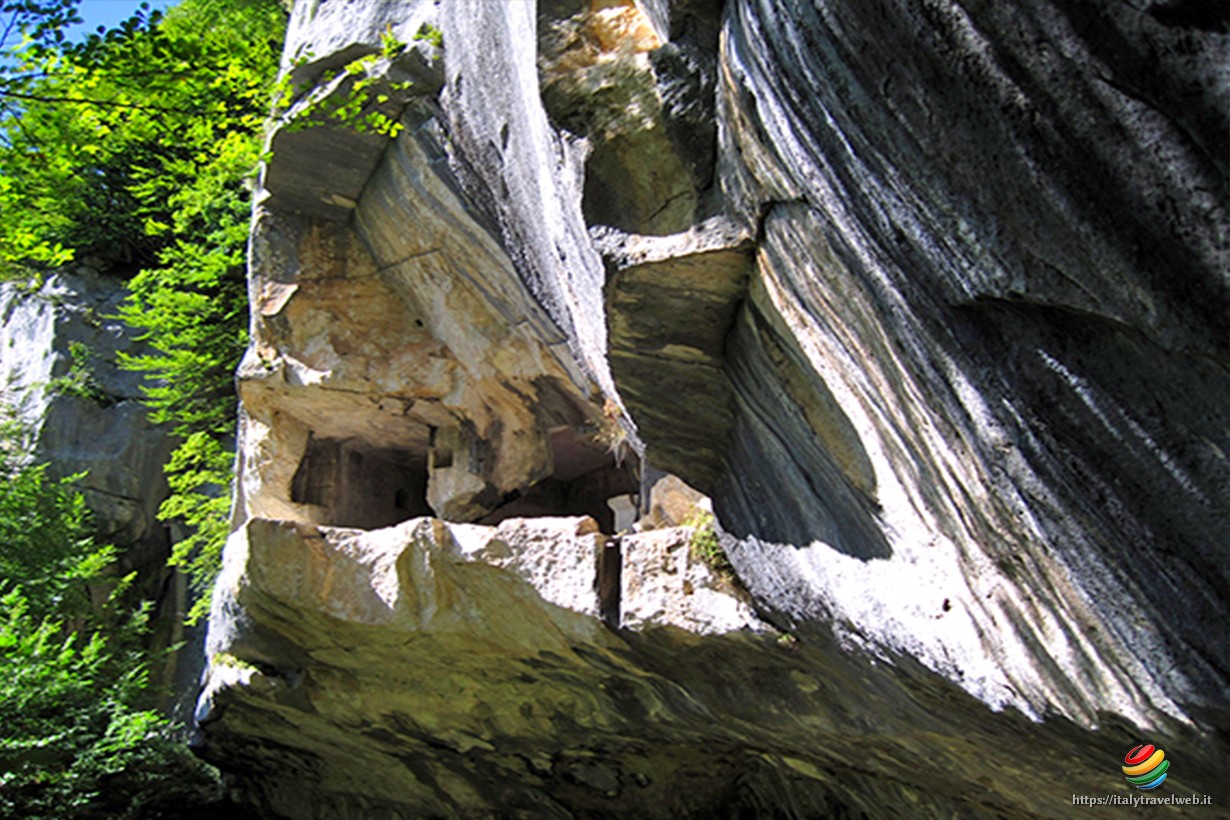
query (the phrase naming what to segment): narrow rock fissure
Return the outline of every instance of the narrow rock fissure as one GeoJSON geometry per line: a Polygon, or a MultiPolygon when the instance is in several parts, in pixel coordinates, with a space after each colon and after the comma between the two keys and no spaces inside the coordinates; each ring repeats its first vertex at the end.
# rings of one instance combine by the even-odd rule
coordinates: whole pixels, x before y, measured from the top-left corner
{"type": "Polygon", "coordinates": [[[611,629],[618,629],[621,621],[621,591],[623,558],[622,553],[622,539],[618,534],[607,540],[600,554],[597,577],[600,617],[611,629]]]}

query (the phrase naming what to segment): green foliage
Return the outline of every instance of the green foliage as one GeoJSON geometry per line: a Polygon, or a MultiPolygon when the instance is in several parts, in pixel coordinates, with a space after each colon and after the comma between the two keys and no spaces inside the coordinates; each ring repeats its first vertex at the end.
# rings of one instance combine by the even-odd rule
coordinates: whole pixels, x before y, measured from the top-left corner
{"type": "Polygon", "coordinates": [[[249,662],[238,658],[230,653],[223,652],[219,652],[214,654],[211,660],[212,665],[225,667],[252,672],[260,672],[259,668],[249,662]]]}
{"type": "Polygon", "coordinates": [[[381,53],[383,57],[389,60],[395,59],[398,56],[406,49],[407,44],[399,40],[393,32],[391,24],[381,34],[381,53]]]}
{"type": "Polygon", "coordinates": [[[169,722],[148,707],[148,659],[140,644],[147,622],[145,608],[123,605],[127,579],[116,580],[112,572],[113,549],[96,544],[90,534],[93,529],[82,496],[71,487],[80,476],[59,480],[48,479],[45,467],[24,463],[24,431],[10,420],[0,428],[0,614],[0,816],[29,818],[134,817],[155,803],[196,791],[206,800],[217,784],[213,775],[171,740],[169,722]]]}
{"type": "MultiPolygon", "coordinates": [[[[198,768],[170,745],[165,718],[141,705],[147,685],[147,666],[133,650],[98,630],[88,637],[68,631],[62,621],[36,618],[24,590],[12,589],[0,599],[7,614],[0,624],[0,771],[0,815],[15,817],[61,817],[100,816],[122,787],[136,803],[146,802],[179,785],[148,778],[148,772],[164,769],[174,761],[190,772],[198,768]]],[[[114,806],[129,813],[136,806],[114,806]]]]}
{"type": "Polygon", "coordinates": [[[721,546],[720,539],[715,527],[714,514],[698,509],[684,525],[694,528],[689,543],[689,551],[693,560],[702,562],[724,579],[733,582],[737,576],[733,567],[721,546]]]}
{"type": "MultiPolygon", "coordinates": [[[[26,33],[0,66],[0,191],[0,278],[30,279],[73,257],[129,279],[130,297],[119,311],[120,318],[140,331],[154,352],[121,358],[121,366],[147,375],[145,393],[153,420],[168,424],[186,442],[167,467],[174,496],[162,508],[162,517],[180,519],[196,530],[173,560],[187,567],[196,590],[207,591],[225,533],[228,460],[223,454],[233,438],[235,400],[232,374],[246,344],[246,287],[244,274],[251,180],[260,156],[271,81],[277,72],[286,14],[278,0],[184,0],[164,14],[142,14],[112,32],[72,45],[63,38],[63,25],[75,18],[76,0],[24,0],[6,5],[10,23],[26,33]]],[[[74,351],[70,371],[47,387],[86,398],[101,397],[88,371],[89,355],[74,351]]]]}
{"type": "Polygon", "coordinates": [[[96,254],[113,263],[133,263],[151,258],[139,226],[138,205],[128,188],[130,165],[139,157],[147,161],[161,151],[157,104],[143,100],[140,89],[126,89],[106,64],[125,52],[129,65],[140,64],[152,55],[134,53],[139,27],[135,23],[104,45],[96,36],[94,47],[72,47],[55,41],[64,34],[52,25],[56,20],[75,19],[75,3],[8,3],[9,25],[18,24],[27,36],[3,55],[5,68],[0,84],[0,202],[6,217],[0,228],[0,278],[18,278],[81,254],[96,254]]]}
{"type": "MultiPolygon", "coordinates": [[[[352,60],[339,69],[326,71],[318,78],[306,83],[295,84],[293,71],[284,72],[274,89],[274,112],[276,116],[294,115],[283,126],[289,133],[317,127],[330,127],[394,137],[403,129],[402,124],[385,112],[393,95],[406,91],[413,85],[408,82],[391,82],[384,77],[382,61],[387,63],[407,47],[389,31],[382,35],[382,53],[369,55],[352,60]]],[[[295,67],[305,65],[311,57],[304,55],[295,61],[295,67]]]]}
{"type": "Polygon", "coordinates": [[[31,598],[32,617],[42,618],[57,614],[82,618],[89,610],[88,584],[112,561],[112,547],[94,545],[93,531],[83,497],[73,488],[80,475],[58,480],[47,477],[47,465],[28,465],[24,454],[26,433],[6,409],[4,420],[0,422],[0,581],[20,579],[31,598]]]}
{"type": "Polygon", "coordinates": [[[69,344],[69,370],[65,375],[53,378],[46,384],[46,390],[53,394],[74,396],[83,399],[103,403],[107,402],[107,397],[91,367],[92,354],[84,343],[74,341],[69,344]]]}
{"type": "MultiPolygon", "coordinates": [[[[274,115],[284,119],[283,128],[291,133],[309,128],[328,127],[395,137],[404,126],[389,113],[396,108],[390,103],[394,96],[403,94],[412,88],[413,82],[391,81],[387,76],[389,64],[405,51],[409,44],[398,39],[389,25],[381,35],[381,48],[378,53],[366,55],[350,61],[340,68],[327,70],[318,76],[302,71],[311,63],[313,56],[310,52],[301,53],[292,63],[292,70],[283,72],[274,89],[274,115]]],[[[442,43],[437,29],[425,24],[414,40],[428,40],[439,47],[442,43]],[[435,31],[435,37],[424,33],[435,31]]]]}
{"type": "Polygon", "coordinates": [[[163,520],[182,520],[190,529],[190,534],[174,546],[171,563],[185,568],[197,594],[196,601],[188,614],[188,622],[195,623],[208,614],[211,586],[220,566],[221,550],[227,535],[230,498],[228,490],[233,464],[233,455],[215,438],[204,432],[193,433],[172,455],[166,470],[172,493],[160,508],[159,515],[163,520]]]}
{"type": "Polygon", "coordinates": [[[185,440],[166,467],[172,494],[159,511],[162,520],[180,520],[192,530],[188,539],[177,546],[171,562],[184,566],[199,597],[189,617],[193,623],[208,611],[208,597],[227,530],[231,457],[225,452],[233,439],[235,412],[233,373],[246,345],[247,301],[244,271],[250,204],[249,179],[259,160],[271,79],[277,71],[285,14],[276,0],[186,0],[169,12],[159,33],[205,77],[196,93],[211,114],[183,118],[175,136],[180,148],[155,167],[142,168],[131,190],[148,207],[145,212],[145,232],[162,240],[156,266],[144,269],[129,282],[132,295],[119,314],[130,325],[141,328],[156,354],[122,358],[123,366],[147,374],[146,398],[155,421],[168,423],[185,440]],[[164,212],[152,205],[165,202],[164,212]]]}
{"type": "MultiPolygon", "coordinates": [[[[0,5],[0,27],[4,28],[0,56],[0,208],[6,216],[0,227],[0,278],[22,278],[43,269],[68,262],[79,249],[105,248],[120,258],[131,253],[132,232],[124,229],[126,199],[117,156],[138,146],[110,142],[106,123],[94,116],[95,110],[119,112],[127,102],[114,96],[106,85],[86,75],[85,66],[97,61],[105,39],[96,35],[77,45],[66,42],[63,27],[81,20],[76,12],[77,0],[20,0],[0,5]],[[99,104],[86,108],[79,102],[93,99],[99,104]],[[98,209],[95,221],[87,219],[93,209],[98,209]]],[[[142,13],[108,35],[109,45],[131,37],[153,20],[142,13]]]]}
{"type": "MultiPolygon", "coordinates": [[[[0,6],[0,244],[0,277],[34,288],[47,270],[75,258],[103,272],[128,277],[132,296],[120,312],[156,352],[121,362],[147,375],[147,398],[154,418],[171,426],[184,442],[166,466],[173,494],[160,512],[194,529],[172,558],[187,568],[198,591],[208,588],[225,533],[235,402],[231,375],[246,342],[245,244],[251,197],[248,181],[259,159],[270,81],[277,68],[286,15],[278,0],[184,0],[165,15],[143,13],[112,31],[70,44],[63,28],[76,20],[77,0],[20,0],[0,6]]],[[[44,467],[25,463],[21,431],[10,422],[0,428],[0,681],[0,817],[177,817],[184,809],[216,798],[217,779],[171,738],[168,722],[150,709],[145,609],[126,604],[130,580],[115,577],[112,548],[94,542],[85,503],[70,479],[52,480],[44,467]]],[[[68,371],[47,388],[88,398],[99,397],[87,348],[74,344],[68,371]]]]}
{"type": "Polygon", "coordinates": [[[443,49],[444,44],[442,31],[438,28],[428,23],[424,23],[416,33],[413,38],[417,41],[424,41],[429,43],[438,49],[443,49]]]}

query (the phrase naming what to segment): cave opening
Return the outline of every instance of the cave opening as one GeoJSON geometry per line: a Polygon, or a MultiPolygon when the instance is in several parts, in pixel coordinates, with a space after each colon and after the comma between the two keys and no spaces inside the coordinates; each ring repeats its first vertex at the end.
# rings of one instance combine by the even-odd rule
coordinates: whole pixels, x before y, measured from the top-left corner
{"type": "MultiPolygon", "coordinates": [[[[597,442],[584,426],[560,425],[550,432],[553,474],[531,485],[498,493],[491,485],[478,497],[488,496],[477,513],[452,517],[432,508],[427,487],[433,470],[452,470],[458,464],[464,464],[467,472],[481,478],[485,461],[483,456],[457,459],[448,446],[434,446],[429,454],[408,448],[380,446],[356,437],[344,438],[309,436],[305,451],[290,484],[290,501],[310,508],[314,523],[369,529],[390,526],[412,518],[427,516],[492,526],[510,518],[589,515],[603,532],[611,534],[632,525],[639,491],[639,468],[634,455],[626,458],[597,442]]],[[[431,430],[431,445],[441,445],[444,437],[431,430]]]]}
{"type": "Polygon", "coordinates": [[[310,435],[305,452],[291,483],[291,498],[293,502],[319,508],[320,522],[333,525],[371,529],[392,525],[411,518],[433,514],[426,497],[427,475],[426,455],[406,449],[379,447],[357,439],[318,438],[310,435]]]}
{"type": "Polygon", "coordinates": [[[500,505],[476,523],[495,524],[508,518],[588,515],[594,518],[602,532],[612,534],[617,531],[617,510],[636,507],[635,499],[621,504],[622,499],[634,496],[639,492],[638,470],[634,457],[621,458],[604,446],[595,446],[591,439],[572,426],[560,426],[551,431],[550,440],[554,470],[552,475],[525,489],[506,494],[500,505]]]}

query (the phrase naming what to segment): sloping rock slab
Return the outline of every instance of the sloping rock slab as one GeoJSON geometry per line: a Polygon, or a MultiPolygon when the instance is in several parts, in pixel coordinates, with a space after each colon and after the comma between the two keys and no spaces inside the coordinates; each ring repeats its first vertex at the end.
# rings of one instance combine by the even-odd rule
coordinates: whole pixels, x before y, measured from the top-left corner
{"type": "MultiPolygon", "coordinates": [[[[1136,736],[1111,725],[1095,736],[1062,721],[1038,727],[1017,714],[994,715],[978,702],[904,662],[899,668],[858,659],[816,636],[775,636],[730,596],[703,616],[682,599],[706,600],[722,594],[685,558],[687,527],[624,538],[625,573],[637,631],[608,629],[597,617],[599,555],[611,545],[588,518],[508,520],[499,526],[453,525],[425,518],[370,532],[255,519],[233,536],[212,614],[208,685],[198,711],[205,737],[202,753],[232,776],[242,798],[270,817],[312,818],[493,817],[586,817],[883,816],[904,811],[916,817],[974,814],[1064,816],[1071,790],[1098,795],[1121,784],[1116,762],[1136,736]],[[1021,760],[1035,749],[1063,771],[1063,795],[1038,787],[1033,766],[1021,760]]],[[[1207,790],[1217,773],[1176,763],[1176,793],[1207,790]]],[[[1176,750],[1205,742],[1168,726],[1166,737],[1176,750]]]]}

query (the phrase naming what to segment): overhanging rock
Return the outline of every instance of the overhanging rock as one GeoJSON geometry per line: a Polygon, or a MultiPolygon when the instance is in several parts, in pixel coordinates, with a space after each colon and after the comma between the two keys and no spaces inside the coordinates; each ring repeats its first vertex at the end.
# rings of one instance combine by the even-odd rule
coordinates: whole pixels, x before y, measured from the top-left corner
{"type": "MultiPolygon", "coordinates": [[[[752,0],[324,3],[298,3],[294,43],[322,42],[316,91],[346,94],[327,69],[379,51],[376,32],[440,31],[444,49],[414,47],[429,75],[399,97],[401,134],[348,153],[345,133],[302,139],[283,121],[252,234],[253,343],[239,376],[244,415],[234,537],[218,602],[204,748],[263,809],[296,817],[721,815],[1070,814],[1072,793],[1104,794],[1118,758],[1144,734],[1190,750],[1176,786],[1210,791],[1230,698],[1226,653],[1227,403],[1225,16],[1191,5],[752,0]],[[702,584],[693,554],[715,554],[717,533],[626,532],[638,476],[654,486],[656,464],[708,493],[737,582],[702,584]],[[1064,769],[1057,795],[1022,774],[1021,748],[1044,748],[1064,769]],[[354,5],[354,31],[335,26],[354,5]]],[[[666,520],[665,486],[647,514],[639,527],[666,520]]]]}

